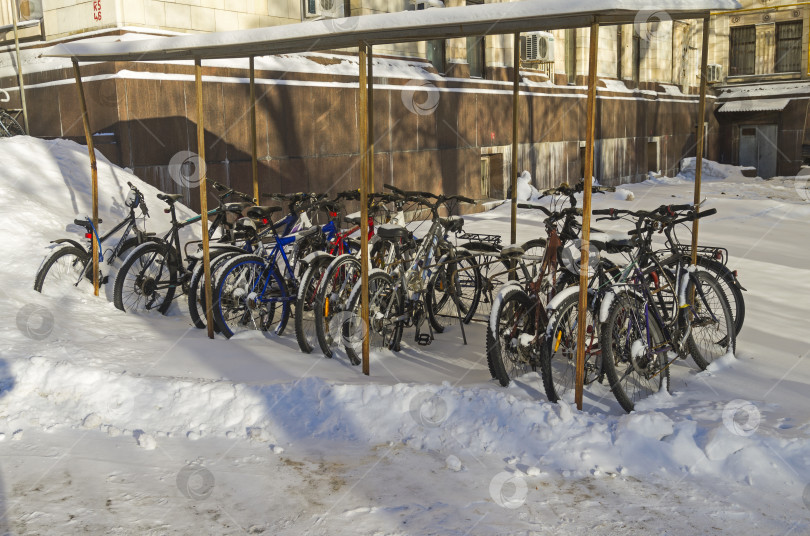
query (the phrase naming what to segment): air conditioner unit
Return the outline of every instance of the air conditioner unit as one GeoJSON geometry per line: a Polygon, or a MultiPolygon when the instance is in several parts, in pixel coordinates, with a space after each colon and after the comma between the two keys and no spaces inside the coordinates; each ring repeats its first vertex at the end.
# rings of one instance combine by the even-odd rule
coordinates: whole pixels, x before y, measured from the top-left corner
{"type": "Polygon", "coordinates": [[[346,16],[344,4],[344,0],[305,0],[306,8],[306,16],[310,18],[315,17],[334,18],[338,18],[346,16]]]}
{"type": "Polygon", "coordinates": [[[521,59],[526,62],[549,63],[554,62],[555,40],[553,34],[546,32],[531,32],[521,36],[521,59]]]}
{"type": "Polygon", "coordinates": [[[443,1],[439,0],[410,0],[410,9],[415,11],[433,8],[440,8],[445,7],[443,1]]]}
{"type": "Polygon", "coordinates": [[[722,75],[722,65],[718,64],[707,64],[707,83],[717,83],[721,81],[722,75]]]}

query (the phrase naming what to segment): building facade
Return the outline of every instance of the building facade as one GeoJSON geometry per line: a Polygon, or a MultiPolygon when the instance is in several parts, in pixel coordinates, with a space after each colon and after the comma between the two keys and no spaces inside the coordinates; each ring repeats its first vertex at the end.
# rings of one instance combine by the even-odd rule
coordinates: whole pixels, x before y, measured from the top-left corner
{"type": "MultiPolygon", "coordinates": [[[[480,199],[503,198],[511,175],[511,80],[513,69],[513,36],[485,36],[375,47],[379,65],[376,69],[376,180],[423,189],[463,191],[480,199]]],[[[52,43],[73,39],[131,39],[182,32],[225,31],[292,23],[321,18],[336,18],[336,24],[352,24],[344,16],[489,3],[493,0],[243,0],[11,0],[0,11],[0,85],[18,100],[11,17],[18,19],[31,135],[82,138],[70,63],[41,56],[52,43]]],[[[805,129],[810,91],[808,56],[808,6],[765,0],[746,0],[743,11],[714,14],[711,19],[708,115],[704,119],[707,157],[721,162],[755,166],[762,177],[796,174],[810,145],[805,129]]],[[[702,21],[673,21],[665,11],[639,12],[636,24],[601,27],[599,35],[597,141],[595,175],[605,185],[641,180],[650,173],[677,174],[681,159],[695,154],[702,21]]],[[[259,136],[262,188],[268,191],[321,190],[358,180],[356,130],[356,57],[351,50],[331,53],[257,59],[259,136]]],[[[84,67],[92,126],[100,148],[110,159],[164,189],[195,194],[169,176],[171,158],[195,147],[196,135],[191,66],[181,63],[137,63],[91,64],[84,67]]],[[[524,34],[521,39],[521,102],[519,167],[531,171],[538,188],[582,178],[589,34],[587,28],[524,34]]],[[[250,180],[246,60],[205,63],[209,176],[237,185],[250,180]]]]}

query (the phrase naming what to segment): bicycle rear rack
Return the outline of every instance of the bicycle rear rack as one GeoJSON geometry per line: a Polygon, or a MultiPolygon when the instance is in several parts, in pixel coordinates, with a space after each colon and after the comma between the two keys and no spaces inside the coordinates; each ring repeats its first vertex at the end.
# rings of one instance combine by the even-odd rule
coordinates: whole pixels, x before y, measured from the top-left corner
{"type": "Polygon", "coordinates": [[[467,240],[473,242],[482,242],[494,245],[499,247],[501,240],[501,235],[474,233],[468,233],[466,232],[461,234],[457,235],[458,239],[463,240],[467,240]]]}

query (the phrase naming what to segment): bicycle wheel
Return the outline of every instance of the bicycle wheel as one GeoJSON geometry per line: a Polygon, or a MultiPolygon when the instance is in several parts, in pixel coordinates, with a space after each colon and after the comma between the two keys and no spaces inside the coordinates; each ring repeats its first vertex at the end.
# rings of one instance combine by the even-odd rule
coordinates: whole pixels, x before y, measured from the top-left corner
{"type": "Polygon", "coordinates": [[[487,331],[487,357],[490,369],[505,388],[513,380],[529,372],[536,371],[539,360],[539,345],[536,337],[535,326],[536,305],[521,288],[514,286],[503,289],[496,299],[497,308],[493,309],[487,331]]]}
{"type": "MultiPolygon", "coordinates": [[[[189,315],[195,327],[199,329],[205,329],[207,325],[206,314],[206,307],[205,288],[202,282],[204,278],[204,268],[203,263],[196,263],[189,282],[189,290],[187,296],[189,315]]],[[[234,251],[227,251],[216,256],[211,259],[210,263],[212,296],[216,287],[217,273],[228,260],[240,254],[234,251]]],[[[215,324],[215,330],[218,331],[218,327],[215,324]]]]}
{"type": "Polygon", "coordinates": [[[481,289],[479,301],[476,313],[479,318],[488,318],[490,313],[497,289],[508,282],[508,275],[509,263],[500,259],[500,247],[487,242],[468,242],[460,245],[456,248],[465,250],[474,256],[479,266],[481,289]]]}
{"type": "Polygon", "coordinates": [[[0,110],[0,137],[11,137],[17,135],[24,135],[25,132],[21,125],[10,115],[4,110],[0,110]]]}
{"type": "Polygon", "coordinates": [[[126,312],[155,310],[161,313],[165,313],[172,301],[177,283],[177,270],[170,258],[169,250],[164,244],[155,242],[147,242],[134,249],[127,258],[117,275],[114,288],[114,303],[117,308],[126,312]]]}
{"type": "Polygon", "coordinates": [[[517,279],[523,281],[534,281],[538,278],[546,248],[546,240],[541,238],[530,240],[521,245],[524,252],[518,262],[518,267],[516,273],[517,279]]]}
{"type": "Polygon", "coordinates": [[[461,254],[455,260],[445,262],[437,267],[428,284],[425,297],[428,318],[435,332],[442,333],[449,322],[459,319],[466,324],[471,321],[476,311],[482,291],[481,275],[473,257],[468,254],[461,254]]]}
{"type": "Polygon", "coordinates": [[[92,272],[90,255],[82,249],[75,246],[63,246],[54,250],[45,260],[36,275],[34,285],[34,290],[47,296],[58,297],[72,287],[83,286],[89,282],[92,287],[92,281],[87,272],[92,272]]]}
{"type": "MultiPolygon", "coordinates": [[[[578,329],[579,297],[577,293],[564,299],[556,309],[551,313],[541,356],[541,369],[545,392],[550,402],[557,402],[562,399],[568,401],[575,388],[578,329]]],[[[601,353],[598,324],[590,303],[586,312],[585,367],[584,384],[587,385],[602,378],[601,353]]]]}
{"type": "Polygon", "coordinates": [[[301,280],[295,307],[295,329],[297,341],[302,352],[310,354],[317,343],[317,335],[315,331],[315,314],[314,305],[317,292],[327,268],[331,264],[333,257],[329,255],[322,255],[314,258],[301,280]]]}
{"type": "Polygon", "coordinates": [[[713,259],[699,256],[697,259],[697,265],[700,270],[704,270],[709,273],[722,289],[729,303],[734,320],[735,328],[735,334],[739,335],[744,323],[745,313],[745,306],[743,294],[732,273],[725,265],[713,259]]]}
{"type": "MultiPolygon", "coordinates": [[[[402,314],[403,302],[402,293],[389,274],[377,271],[371,274],[368,281],[369,301],[369,351],[397,350],[402,334],[402,323],[396,319],[402,314]]],[[[366,330],[361,315],[361,295],[362,283],[358,281],[353,290],[346,311],[332,319],[333,338],[339,333],[350,362],[354,365],[360,364],[362,359],[362,341],[366,330]]]]}
{"type": "Polygon", "coordinates": [[[213,308],[215,321],[224,335],[229,338],[238,333],[256,330],[266,332],[272,331],[277,335],[282,335],[290,315],[290,300],[285,282],[276,269],[266,263],[262,257],[248,254],[234,257],[224,264],[215,290],[213,308]],[[281,310],[278,323],[274,325],[277,308],[281,310]]]}
{"type": "Polygon", "coordinates": [[[360,278],[360,261],[351,254],[345,254],[334,259],[327,269],[317,293],[314,304],[316,336],[321,350],[326,357],[332,357],[332,349],[335,343],[330,331],[330,321],[337,314],[344,310],[355,284],[360,278]]]}
{"type": "Polygon", "coordinates": [[[650,305],[629,292],[620,292],[614,299],[601,332],[602,363],[613,394],[623,409],[629,413],[634,409],[635,403],[669,386],[669,342],[664,338],[663,329],[649,310],[650,305]]]}
{"type": "Polygon", "coordinates": [[[687,300],[694,298],[689,307],[682,310],[690,328],[690,334],[687,342],[690,354],[700,369],[704,370],[712,361],[729,353],[734,353],[736,344],[736,337],[734,329],[734,322],[730,306],[722,288],[715,278],[705,272],[699,270],[692,273],[686,289],[687,300]]]}

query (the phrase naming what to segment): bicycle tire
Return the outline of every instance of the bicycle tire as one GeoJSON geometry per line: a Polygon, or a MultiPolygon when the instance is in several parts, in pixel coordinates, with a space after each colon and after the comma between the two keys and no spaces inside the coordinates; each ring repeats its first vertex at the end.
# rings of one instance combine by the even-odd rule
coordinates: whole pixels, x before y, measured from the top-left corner
{"type": "Polygon", "coordinates": [[[537,369],[537,363],[527,354],[528,350],[520,351],[521,339],[525,336],[534,339],[536,306],[525,292],[517,286],[504,288],[496,301],[498,305],[497,309],[493,309],[491,317],[487,327],[487,357],[490,369],[503,387],[507,387],[514,379],[537,369]]]}
{"type": "MultiPolygon", "coordinates": [[[[541,373],[547,398],[552,402],[557,402],[575,389],[578,333],[579,293],[565,297],[550,315],[541,355],[541,373]]],[[[586,313],[586,335],[589,339],[585,354],[585,372],[584,381],[586,385],[601,378],[601,359],[598,336],[599,331],[598,320],[594,315],[591,303],[586,313]]]]}
{"type": "Polygon", "coordinates": [[[334,343],[329,331],[329,322],[334,314],[343,310],[349,299],[355,283],[360,278],[360,260],[350,254],[345,254],[334,259],[327,269],[323,279],[324,283],[320,285],[314,302],[316,336],[322,353],[328,358],[332,357],[332,350],[334,343]]]}
{"type": "Polygon", "coordinates": [[[126,312],[131,312],[143,309],[148,311],[155,310],[164,315],[173,299],[177,282],[177,270],[171,259],[171,255],[166,245],[159,242],[146,242],[134,249],[127,258],[116,276],[114,288],[114,303],[117,308],[126,312]],[[167,285],[164,291],[161,295],[159,286],[167,285]],[[124,298],[124,291],[130,292],[127,299],[124,298]],[[142,304],[141,296],[147,298],[142,304]]]}
{"type": "Polygon", "coordinates": [[[713,277],[702,271],[698,270],[693,272],[686,290],[687,299],[694,295],[694,303],[683,313],[688,316],[690,332],[687,342],[689,352],[698,367],[703,371],[714,360],[729,353],[733,354],[736,348],[736,335],[734,329],[734,322],[730,306],[721,286],[713,277]]]}
{"type": "Polygon", "coordinates": [[[65,284],[69,282],[71,286],[80,280],[89,280],[86,274],[81,276],[82,272],[86,272],[88,264],[91,260],[89,254],[84,250],[75,246],[67,245],[55,249],[45,260],[35,276],[34,290],[44,294],[43,290],[47,279],[49,289],[63,279],[65,284]]]}
{"type": "Polygon", "coordinates": [[[477,309],[482,290],[481,275],[472,255],[461,253],[454,262],[446,262],[439,266],[429,280],[425,295],[425,307],[427,311],[429,320],[435,332],[442,333],[446,326],[442,321],[442,317],[449,317],[452,321],[458,318],[465,324],[469,324],[477,309]],[[472,288],[472,292],[463,290],[472,288]]]}
{"type": "MultiPolygon", "coordinates": [[[[370,351],[379,351],[387,349],[398,351],[403,329],[401,323],[395,320],[402,312],[403,298],[400,288],[389,274],[380,271],[376,271],[368,277],[369,299],[369,324],[368,331],[370,351]]],[[[338,327],[345,350],[352,365],[359,365],[362,360],[362,336],[365,332],[361,316],[361,298],[362,282],[358,281],[353,290],[346,310],[349,314],[347,319],[343,320],[338,327]]]]}
{"type": "Polygon", "coordinates": [[[18,135],[25,135],[25,132],[22,126],[9,114],[4,110],[0,110],[0,125],[2,125],[2,129],[0,131],[0,137],[12,137],[18,135]]]}
{"type": "Polygon", "coordinates": [[[614,297],[601,333],[602,364],[611,389],[619,405],[628,413],[633,411],[636,402],[649,396],[669,386],[669,366],[661,363],[661,348],[669,343],[663,337],[664,332],[654,315],[645,313],[647,304],[631,292],[621,292],[614,297]],[[651,348],[660,350],[651,357],[651,348]],[[644,372],[644,377],[639,373],[644,372]]]}
{"type": "MultiPolygon", "coordinates": [[[[195,327],[199,329],[205,329],[207,325],[206,305],[204,287],[200,284],[204,277],[204,268],[203,263],[198,263],[194,268],[189,281],[189,290],[187,296],[187,300],[189,315],[195,327]]],[[[241,254],[234,251],[226,251],[211,258],[210,264],[212,295],[216,286],[216,273],[224,264],[228,259],[241,254]]],[[[218,327],[215,322],[215,331],[219,331],[218,327]]]]}
{"type": "Polygon", "coordinates": [[[735,334],[738,336],[743,326],[745,317],[745,304],[743,294],[731,270],[720,262],[710,258],[698,256],[697,261],[697,265],[699,269],[703,269],[715,275],[715,280],[722,288],[729,303],[734,320],[735,326],[735,334]]]}
{"type": "Polygon", "coordinates": [[[276,269],[268,266],[264,258],[251,254],[233,257],[223,265],[214,296],[213,312],[215,320],[222,334],[228,339],[240,332],[254,330],[270,333],[275,320],[277,304],[281,302],[281,311],[279,321],[271,331],[280,337],[283,333],[290,315],[290,302],[285,282],[276,269]],[[270,296],[271,301],[263,301],[270,296]]]}
{"type": "Polygon", "coordinates": [[[315,315],[314,306],[317,292],[326,270],[333,260],[332,256],[322,255],[313,259],[301,280],[295,307],[295,331],[297,341],[302,352],[307,354],[311,353],[317,343],[317,335],[315,331],[315,315]]]}

